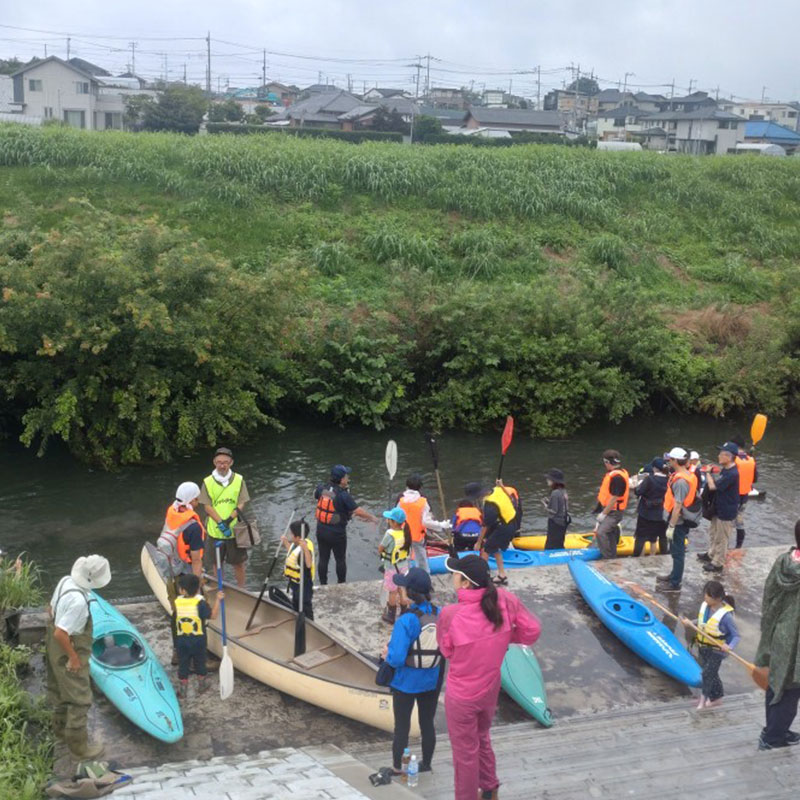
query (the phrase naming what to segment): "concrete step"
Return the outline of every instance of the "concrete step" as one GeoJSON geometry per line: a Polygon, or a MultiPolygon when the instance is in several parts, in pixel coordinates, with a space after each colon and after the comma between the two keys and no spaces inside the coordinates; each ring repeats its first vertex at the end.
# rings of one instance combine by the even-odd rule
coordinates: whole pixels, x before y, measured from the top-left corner
{"type": "MultiPolygon", "coordinates": [[[[593,798],[654,797],[664,800],[699,797],[708,800],[739,798],[780,800],[795,796],[800,775],[800,747],[758,753],[757,740],[763,721],[763,694],[727,696],[723,707],[706,711],[696,711],[684,700],[567,719],[548,730],[528,722],[493,729],[493,741],[504,800],[585,800],[593,798]]],[[[453,783],[450,741],[443,736],[438,743],[431,774],[420,775],[419,794],[432,800],[452,799],[453,783]]],[[[388,748],[372,744],[345,748],[351,755],[372,764],[390,763],[388,748]]]]}

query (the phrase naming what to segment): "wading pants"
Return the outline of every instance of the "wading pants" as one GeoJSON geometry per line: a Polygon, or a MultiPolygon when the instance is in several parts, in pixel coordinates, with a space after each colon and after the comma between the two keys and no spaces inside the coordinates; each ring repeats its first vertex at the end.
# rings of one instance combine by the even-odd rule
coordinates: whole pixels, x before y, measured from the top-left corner
{"type": "Polygon", "coordinates": [[[496,772],[496,763],[490,740],[490,727],[497,705],[500,683],[499,675],[496,684],[480,697],[467,700],[455,699],[445,691],[445,708],[448,731],[451,743],[455,775],[455,800],[476,800],[479,790],[493,790],[500,785],[496,772]]]}
{"type": "Polygon", "coordinates": [[[87,731],[88,712],[92,702],[89,668],[89,660],[92,643],[92,625],[90,617],[83,633],[71,636],[73,646],[79,656],[82,666],[77,672],[67,670],[68,656],[54,637],[54,626],[52,621],[48,622],[46,630],[47,701],[53,712],[53,723],[56,734],[68,738],[77,736],[85,739],[87,731]]]}
{"type": "Polygon", "coordinates": [[[610,511],[603,521],[599,523],[595,536],[595,541],[597,546],[600,550],[603,559],[616,558],[620,534],[619,525],[622,519],[622,512],[616,511],[610,511]]]}

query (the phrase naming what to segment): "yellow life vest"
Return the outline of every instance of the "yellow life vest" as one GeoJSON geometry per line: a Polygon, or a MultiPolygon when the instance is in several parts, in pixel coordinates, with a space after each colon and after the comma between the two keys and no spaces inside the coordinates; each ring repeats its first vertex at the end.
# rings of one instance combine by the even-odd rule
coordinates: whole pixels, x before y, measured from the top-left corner
{"type": "MultiPolygon", "coordinates": [[[[290,550],[287,556],[284,569],[284,576],[294,583],[300,583],[300,563],[303,556],[302,548],[298,545],[294,545],[290,550]]],[[[307,545],[311,555],[311,578],[313,582],[315,575],[314,548],[313,541],[306,539],[307,545]]]]}
{"type": "Polygon", "coordinates": [[[515,519],[517,512],[511,499],[506,491],[501,486],[495,486],[491,493],[485,497],[484,502],[490,502],[496,505],[503,523],[508,525],[515,519]]]}
{"type": "Polygon", "coordinates": [[[176,614],[176,632],[178,636],[202,636],[204,632],[204,624],[199,614],[199,604],[203,601],[203,597],[199,595],[192,597],[186,597],[181,595],[175,598],[174,602],[176,614]]]}
{"type": "Polygon", "coordinates": [[[719,624],[723,617],[728,613],[733,613],[733,607],[727,604],[723,604],[718,610],[711,615],[707,621],[703,622],[708,603],[703,602],[699,610],[697,626],[704,634],[697,633],[696,638],[699,644],[710,646],[718,646],[725,641],[725,636],[720,631],[719,624]]]}
{"type": "MultiPolygon", "coordinates": [[[[215,480],[213,476],[209,476],[204,479],[204,485],[210,499],[212,506],[222,520],[228,519],[236,508],[241,490],[243,477],[235,472],[233,477],[227,486],[223,486],[215,480]]],[[[209,536],[218,539],[226,538],[219,530],[217,522],[209,517],[207,521],[207,532],[209,536]]]]}
{"type": "Polygon", "coordinates": [[[396,566],[401,561],[407,560],[409,556],[409,552],[405,547],[405,534],[403,530],[390,529],[386,531],[393,537],[395,544],[390,556],[384,552],[382,559],[390,562],[392,566],[396,566]]]}

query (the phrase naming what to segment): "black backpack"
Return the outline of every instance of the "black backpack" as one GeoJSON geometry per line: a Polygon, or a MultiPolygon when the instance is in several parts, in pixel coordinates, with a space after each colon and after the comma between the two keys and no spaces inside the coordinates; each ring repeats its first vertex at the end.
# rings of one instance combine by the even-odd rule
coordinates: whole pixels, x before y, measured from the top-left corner
{"type": "Polygon", "coordinates": [[[717,512],[716,503],[716,490],[711,490],[707,486],[701,497],[702,503],[702,517],[708,520],[712,520],[715,517],[717,512]]]}

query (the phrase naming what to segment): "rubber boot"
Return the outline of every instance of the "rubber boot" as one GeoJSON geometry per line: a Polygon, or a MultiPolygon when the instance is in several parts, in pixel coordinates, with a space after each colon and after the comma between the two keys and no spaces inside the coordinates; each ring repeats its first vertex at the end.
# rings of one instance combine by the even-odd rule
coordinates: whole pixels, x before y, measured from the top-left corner
{"type": "Polygon", "coordinates": [[[483,790],[480,796],[481,800],[498,800],[498,789],[496,788],[493,790],[483,790]]]}
{"type": "Polygon", "coordinates": [[[178,656],[177,649],[173,647],[171,659],[171,665],[173,666],[177,666],[179,662],[179,658],[178,656]]]}
{"type": "Polygon", "coordinates": [[[209,683],[206,675],[199,675],[198,678],[197,687],[197,691],[198,695],[204,694],[209,688],[209,683]]]}
{"type": "Polygon", "coordinates": [[[741,549],[745,538],[745,529],[741,528],[736,528],[736,542],[735,549],[741,549]]]}
{"type": "Polygon", "coordinates": [[[71,756],[79,761],[95,759],[104,753],[104,747],[102,743],[98,742],[90,742],[88,738],[88,732],[86,728],[67,728],[65,730],[64,739],[68,747],[71,756]]]}
{"type": "Polygon", "coordinates": [[[381,620],[391,625],[395,624],[396,614],[396,607],[387,604],[386,608],[383,615],[382,614],[381,620]]]}
{"type": "Polygon", "coordinates": [[[53,711],[52,722],[52,727],[54,735],[57,739],[63,741],[65,737],[66,711],[53,711]]]}
{"type": "Polygon", "coordinates": [[[179,699],[186,699],[188,696],[188,679],[179,679],[178,696],[179,699]]]}

